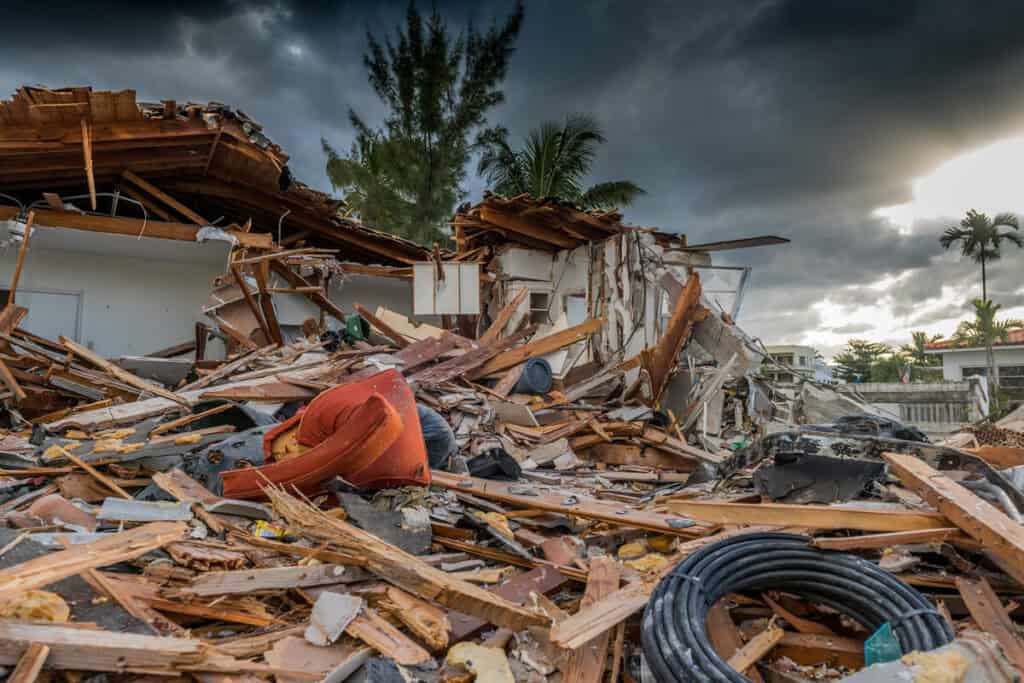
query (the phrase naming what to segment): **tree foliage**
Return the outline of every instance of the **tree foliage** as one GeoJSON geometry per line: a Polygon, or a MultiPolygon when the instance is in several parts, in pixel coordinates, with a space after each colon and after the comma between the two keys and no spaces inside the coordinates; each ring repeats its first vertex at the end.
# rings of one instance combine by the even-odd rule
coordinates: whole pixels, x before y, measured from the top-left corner
{"type": "Polygon", "coordinates": [[[363,56],[370,84],[388,109],[382,127],[372,128],[351,108],[348,116],[357,136],[348,154],[338,153],[325,139],[321,142],[327,158],[327,173],[335,189],[342,191],[351,211],[372,226],[427,243],[440,237],[456,205],[465,195],[461,188],[477,131],[485,137],[495,134],[486,130],[488,112],[505,99],[501,88],[525,14],[521,1],[501,25],[495,23],[484,33],[470,25],[463,35],[453,36],[436,8],[426,20],[411,1],[405,19],[394,40],[368,34],[368,52],[363,56]]]}
{"type": "Polygon", "coordinates": [[[927,354],[925,346],[941,339],[943,335],[929,335],[923,331],[911,331],[912,341],[910,344],[905,344],[900,347],[900,351],[915,367],[933,367],[941,365],[941,358],[935,354],[927,354]]]}
{"type": "Polygon", "coordinates": [[[478,144],[482,150],[478,171],[487,181],[493,191],[506,196],[514,196],[525,192],[538,197],[554,197],[571,201],[584,208],[610,209],[627,205],[646,192],[636,184],[627,180],[603,182],[584,188],[584,179],[590,172],[596,156],[597,147],[606,141],[604,133],[594,118],[582,113],[568,116],[564,123],[546,122],[531,131],[526,138],[522,149],[514,150],[508,141],[508,131],[502,127],[486,131],[478,137],[478,144]]]}
{"type": "MultiPolygon", "coordinates": [[[[850,382],[882,381],[874,378],[880,373],[872,373],[874,366],[886,356],[893,353],[891,348],[886,344],[857,339],[850,339],[843,351],[835,356],[836,374],[840,379],[850,382]]],[[[898,381],[898,377],[892,381],[898,381]]]]}
{"type": "Polygon", "coordinates": [[[963,256],[971,258],[982,266],[982,300],[987,300],[987,285],[986,264],[1001,258],[1003,242],[1010,242],[1020,247],[1024,247],[1024,239],[1019,233],[1019,221],[1014,213],[1001,213],[992,218],[971,208],[957,226],[949,227],[940,238],[941,245],[948,250],[955,244],[959,244],[963,256]],[[1010,230],[1000,230],[1000,228],[1010,228],[1010,230]]]}

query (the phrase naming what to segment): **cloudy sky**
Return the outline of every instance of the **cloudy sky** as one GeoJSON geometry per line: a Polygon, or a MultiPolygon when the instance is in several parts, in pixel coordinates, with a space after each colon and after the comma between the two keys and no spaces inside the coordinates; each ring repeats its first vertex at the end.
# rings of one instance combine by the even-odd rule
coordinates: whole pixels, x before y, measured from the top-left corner
{"type": "MultiPolygon", "coordinates": [[[[632,178],[650,193],[625,213],[631,222],[686,233],[692,242],[768,234],[790,237],[790,246],[732,252],[718,261],[755,268],[739,322],[768,343],[812,343],[830,356],[851,335],[901,344],[913,328],[948,334],[980,291],[976,266],[940,249],[938,234],[971,207],[990,212],[1024,209],[1020,164],[1024,154],[1024,53],[1024,2],[907,1],[866,3],[855,0],[676,1],[596,0],[585,2],[527,0],[527,16],[506,86],[507,103],[490,116],[518,137],[540,121],[585,111],[598,117],[609,137],[595,169],[594,180],[632,178]]],[[[20,84],[138,89],[140,99],[218,100],[243,109],[292,155],[294,173],[309,184],[328,190],[319,137],[347,150],[352,134],[344,113],[351,106],[372,122],[382,115],[360,64],[367,29],[381,35],[401,20],[406,2],[256,2],[148,3],[93,2],[49,3],[43,15],[34,1],[6,0],[0,14],[9,30],[0,44],[0,93],[10,93],[20,84]]],[[[1024,252],[1010,251],[991,272],[990,294],[1013,315],[1024,319],[1024,252]]],[[[511,0],[438,2],[440,10],[459,27],[471,19],[481,25],[511,10],[511,0]]],[[[473,180],[470,199],[478,198],[483,186],[473,180]]]]}

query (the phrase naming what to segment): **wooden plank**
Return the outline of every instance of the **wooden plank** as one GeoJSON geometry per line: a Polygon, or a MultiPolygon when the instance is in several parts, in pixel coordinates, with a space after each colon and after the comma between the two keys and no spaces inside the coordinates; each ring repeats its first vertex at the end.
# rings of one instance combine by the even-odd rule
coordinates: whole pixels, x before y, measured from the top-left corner
{"type": "Polygon", "coordinates": [[[728,660],[728,664],[735,670],[741,673],[753,666],[759,661],[783,638],[784,630],[772,624],[748,642],[728,660]]]}
{"type": "Polygon", "coordinates": [[[233,262],[230,266],[231,272],[237,284],[250,311],[260,327],[264,335],[265,341],[277,344],[282,343],[273,337],[269,326],[246,281],[237,264],[233,262]]]}
{"type": "Polygon", "coordinates": [[[657,512],[627,509],[620,504],[604,502],[580,496],[568,497],[564,494],[556,495],[540,492],[533,496],[509,492],[510,487],[521,487],[521,484],[494,481],[434,471],[431,483],[451,490],[528,509],[536,509],[602,521],[617,525],[629,526],[662,533],[693,537],[702,535],[707,530],[698,525],[680,529],[677,517],[657,512]]]}
{"type": "Polygon", "coordinates": [[[667,566],[652,575],[626,585],[598,602],[581,609],[575,614],[555,624],[551,631],[551,641],[564,648],[576,648],[628,618],[647,604],[653,591],[661,579],[675,568],[679,561],[688,555],[709,545],[737,535],[773,530],[773,527],[755,527],[750,529],[729,531],[686,542],[680,545],[667,566]]]}
{"type": "Polygon", "coordinates": [[[27,590],[39,589],[88,569],[106,566],[135,558],[181,538],[190,529],[186,523],[158,522],[144,525],[114,534],[89,543],[73,546],[65,550],[52,553],[0,570],[0,601],[8,600],[27,590]]]}
{"type": "Polygon", "coordinates": [[[277,349],[277,344],[270,344],[261,348],[252,350],[233,360],[222,365],[215,371],[181,388],[180,391],[195,391],[206,387],[234,374],[247,365],[277,349]]]}
{"type": "Polygon", "coordinates": [[[432,659],[429,653],[377,613],[374,609],[364,606],[361,611],[346,628],[345,632],[369,645],[385,656],[404,666],[416,666],[432,659]]]}
{"type": "MultiPolygon", "coordinates": [[[[743,648],[744,643],[740,634],[723,602],[719,600],[709,609],[706,619],[706,628],[710,642],[715,651],[722,659],[727,661],[743,648]]],[[[765,683],[756,668],[751,668],[741,673],[756,683],[765,683]]]]}
{"type": "Polygon", "coordinates": [[[158,611],[219,621],[264,627],[279,623],[274,619],[260,616],[246,612],[219,607],[159,599],[152,599],[147,601],[150,607],[158,611]]]}
{"type": "Polygon", "coordinates": [[[27,396],[24,390],[17,381],[5,361],[0,358],[0,379],[3,383],[14,396],[16,404],[25,400],[27,396]]]}
{"type": "Polygon", "coordinates": [[[499,312],[492,323],[479,340],[482,346],[497,340],[501,337],[505,327],[526,300],[529,294],[529,288],[523,287],[499,312]]]}
{"type": "Polygon", "coordinates": [[[478,378],[493,373],[501,372],[530,359],[548,354],[586,339],[592,334],[602,328],[605,318],[596,318],[588,320],[581,324],[544,337],[500,354],[491,360],[483,367],[472,374],[470,378],[478,378]]]}
{"type": "Polygon", "coordinates": [[[258,263],[252,270],[257,282],[260,294],[259,304],[263,313],[262,318],[265,322],[265,332],[269,334],[269,341],[279,345],[283,343],[283,338],[271,294],[268,291],[269,265],[266,261],[258,263]]]}
{"type": "MultiPolygon", "coordinates": [[[[526,604],[531,593],[548,594],[558,590],[567,583],[567,578],[554,568],[546,565],[518,575],[493,589],[494,595],[513,603],[521,605],[526,604]]],[[[452,628],[451,633],[451,642],[458,642],[474,636],[487,626],[486,620],[461,613],[457,607],[448,613],[452,628]]]]}
{"type": "MultiPolygon", "coordinates": [[[[563,680],[567,683],[600,683],[606,664],[611,632],[607,630],[581,647],[575,649],[570,653],[563,680]]],[[[605,556],[591,561],[586,589],[581,602],[581,608],[591,606],[619,589],[620,566],[613,558],[605,556]]]]}
{"type": "Polygon", "coordinates": [[[5,681],[9,683],[34,683],[38,677],[50,652],[49,646],[39,643],[32,643],[18,661],[17,666],[5,681]]]}
{"type": "Polygon", "coordinates": [[[949,528],[949,522],[942,514],[934,513],[852,509],[818,505],[797,505],[768,503],[754,504],[699,501],[670,501],[667,506],[680,516],[713,524],[770,524],[815,529],[849,529],[885,532],[949,528]]]}
{"type": "Polygon", "coordinates": [[[393,343],[400,349],[409,346],[410,342],[397,331],[371,313],[359,303],[353,303],[353,307],[360,316],[361,316],[374,328],[393,343]]]}
{"type": "Polygon", "coordinates": [[[493,624],[517,631],[532,625],[546,625],[547,621],[544,617],[505,600],[479,587],[451,577],[434,567],[369,533],[328,515],[279,489],[268,487],[265,491],[276,509],[289,524],[315,539],[334,544],[365,557],[368,569],[389,582],[420,597],[486,620],[493,624]]]}
{"type": "Polygon", "coordinates": [[[1007,657],[1018,670],[1024,671],[1024,641],[989,583],[984,579],[975,581],[962,577],[956,577],[956,585],[973,619],[981,629],[991,635],[999,643],[1007,657]]]}
{"type": "Polygon", "coordinates": [[[130,170],[125,170],[122,174],[122,178],[128,181],[161,201],[197,225],[202,226],[207,226],[211,223],[188,207],[176,199],[152,184],[138,176],[130,170]]]}
{"type": "MultiPolygon", "coordinates": [[[[836,636],[785,632],[775,649],[775,656],[779,657],[786,656],[803,665],[816,666],[826,662],[831,666],[844,666],[856,670],[864,667],[864,643],[858,639],[836,636]]],[[[755,667],[751,672],[757,672],[755,667]]]]}
{"type": "Polygon", "coordinates": [[[188,401],[177,394],[136,376],[103,358],[89,349],[61,335],[60,340],[62,345],[76,355],[100,368],[120,381],[141,390],[186,406],[190,405],[188,401]]]}
{"type": "MultiPolygon", "coordinates": [[[[308,290],[315,286],[303,277],[289,268],[284,264],[276,260],[270,262],[270,268],[278,275],[284,279],[294,288],[302,290],[308,290]]],[[[314,291],[304,291],[303,295],[316,306],[339,321],[344,322],[345,313],[321,293],[314,291]]]]}
{"type": "Polygon", "coordinates": [[[196,576],[187,586],[168,594],[174,597],[185,596],[198,596],[203,597],[219,595],[246,594],[258,591],[281,590],[334,584],[366,578],[365,573],[353,568],[329,564],[319,564],[232,571],[219,571],[205,572],[196,576]]]}
{"type": "Polygon", "coordinates": [[[69,451],[60,446],[55,444],[55,446],[61,453],[65,457],[77,466],[86,472],[108,489],[121,498],[128,500],[132,500],[134,498],[118,485],[91,465],[85,462],[69,451]]]}
{"type": "Polygon", "coordinates": [[[1011,519],[1000,510],[914,456],[894,453],[883,453],[883,457],[904,485],[912,490],[937,509],[967,534],[982,543],[986,549],[1002,560],[1001,567],[1019,583],[1024,584],[1024,527],[1011,519]]]}
{"type": "Polygon", "coordinates": [[[695,272],[690,274],[682,293],[676,300],[673,312],[657,345],[642,352],[641,356],[643,365],[647,372],[651,382],[652,399],[655,403],[659,402],[674,368],[678,362],[679,354],[691,334],[698,317],[697,313],[701,289],[699,275],[695,272]]]}
{"type": "Polygon", "coordinates": [[[227,402],[222,404],[198,413],[191,413],[179,418],[159,425],[149,432],[149,436],[154,437],[193,423],[211,416],[219,414],[236,407],[233,403],[227,402]]]}
{"type": "Polygon", "coordinates": [[[485,346],[469,350],[461,355],[447,360],[419,371],[407,377],[408,381],[422,385],[426,384],[435,385],[466,375],[482,365],[496,355],[512,347],[535,330],[535,326],[499,340],[485,346]]]}
{"type": "Polygon", "coordinates": [[[553,229],[536,223],[524,218],[516,212],[502,209],[487,205],[480,205],[480,219],[506,230],[521,234],[533,240],[537,240],[564,249],[571,249],[579,245],[578,240],[557,229],[553,229]]]}
{"type": "Polygon", "coordinates": [[[231,673],[246,671],[271,673],[274,669],[217,654],[199,639],[163,637],[72,627],[68,625],[56,625],[7,621],[1,621],[0,626],[0,665],[7,666],[16,664],[23,653],[33,642],[51,649],[46,663],[50,669],[74,671],[128,672],[165,675],[169,672],[186,671],[221,671],[231,673]]]}
{"type": "Polygon", "coordinates": [[[80,118],[84,167],[90,200],[90,206],[92,211],[97,211],[97,206],[96,185],[93,166],[93,152],[92,145],[91,126],[85,115],[80,118]]]}
{"type": "Polygon", "coordinates": [[[926,543],[942,543],[962,535],[958,528],[952,527],[911,531],[886,533],[834,538],[815,538],[812,545],[821,549],[841,551],[888,548],[896,545],[926,543]]]}
{"type": "Polygon", "coordinates": [[[7,306],[14,305],[16,298],[16,292],[25,258],[33,224],[35,219],[35,212],[29,211],[26,222],[23,239],[19,249],[15,270],[9,288],[7,306]]]}

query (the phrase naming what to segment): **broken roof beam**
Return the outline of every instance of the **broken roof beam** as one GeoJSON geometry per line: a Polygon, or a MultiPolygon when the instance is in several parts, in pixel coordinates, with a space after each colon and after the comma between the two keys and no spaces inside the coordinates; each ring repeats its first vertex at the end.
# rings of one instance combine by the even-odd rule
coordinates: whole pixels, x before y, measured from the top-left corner
{"type": "Polygon", "coordinates": [[[558,230],[552,229],[525,218],[513,210],[499,209],[485,204],[480,206],[480,215],[483,220],[511,232],[524,235],[533,239],[550,244],[557,247],[571,249],[578,246],[579,240],[568,236],[558,230]]]}
{"type": "Polygon", "coordinates": [[[588,320],[581,324],[546,336],[500,354],[492,359],[484,366],[472,374],[470,378],[477,378],[506,370],[527,360],[548,354],[586,339],[604,325],[605,318],[595,318],[588,320]]]}
{"type": "MultiPolygon", "coordinates": [[[[311,215],[309,206],[286,195],[267,195],[242,187],[238,187],[210,179],[203,182],[179,181],[167,182],[166,186],[186,192],[233,200],[260,211],[277,212],[278,217],[286,209],[292,211],[284,221],[289,224],[296,224],[336,243],[356,246],[367,252],[405,264],[412,264],[427,259],[427,250],[403,242],[382,237],[376,238],[366,234],[360,234],[356,228],[335,225],[332,221],[333,215],[311,215]]],[[[368,233],[374,231],[367,227],[368,233]]]]}
{"type": "Polygon", "coordinates": [[[658,403],[678,362],[679,355],[692,334],[693,327],[699,318],[701,286],[698,273],[691,273],[681,294],[676,300],[672,315],[657,345],[642,352],[642,361],[650,379],[653,403],[658,403]]]}
{"type": "MultiPolygon", "coordinates": [[[[35,209],[35,225],[126,235],[134,237],[149,237],[194,242],[199,228],[193,225],[118,217],[86,215],[68,211],[56,211],[41,209],[35,209]]],[[[266,248],[271,247],[271,235],[263,233],[243,233],[239,231],[228,231],[242,246],[266,248]]],[[[9,220],[14,218],[20,213],[18,207],[0,206],[0,220],[9,220]]]]}
{"type": "Polygon", "coordinates": [[[290,269],[287,265],[276,260],[271,260],[268,265],[272,271],[287,281],[289,285],[297,290],[310,301],[325,312],[341,322],[345,322],[345,313],[328,298],[318,291],[312,291],[313,285],[302,276],[290,269]]]}
{"type": "Polygon", "coordinates": [[[193,222],[200,226],[205,226],[210,225],[210,222],[165,192],[138,176],[130,170],[126,170],[121,174],[124,179],[156,198],[193,222]]]}
{"type": "Polygon", "coordinates": [[[90,198],[90,206],[93,211],[97,210],[96,184],[93,169],[93,154],[91,134],[91,126],[84,114],[80,121],[82,136],[82,146],[84,166],[90,198]]]}

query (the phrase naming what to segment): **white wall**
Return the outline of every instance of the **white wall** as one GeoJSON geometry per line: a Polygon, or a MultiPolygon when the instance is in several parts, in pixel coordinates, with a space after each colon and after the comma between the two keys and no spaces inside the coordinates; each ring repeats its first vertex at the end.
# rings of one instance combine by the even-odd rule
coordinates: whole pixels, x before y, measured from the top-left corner
{"type": "MultiPolygon", "coordinates": [[[[58,317],[70,315],[68,307],[60,304],[68,298],[33,295],[32,292],[61,292],[79,296],[79,322],[76,339],[106,357],[144,354],[194,338],[194,322],[206,320],[201,310],[208,297],[213,279],[222,272],[229,252],[229,245],[222,242],[196,243],[149,238],[139,238],[54,228],[40,227],[33,229],[18,287],[25,296],[16,296],[16,302],[35,303],[22,326],[31,331],[56,329],[58,317]]],[[[0,281],[8,288],[17,262],[18,243],[0,250],[0,281]]]]}
{"type": "MultiPolygon", "coordinates": [[[[986,363],[986,353],[984,349],[949,352],[941,354],[943,362],[943,376],[946,381],[958,381],[963,378],[962,371],[963,367],[984,367],[986,363]]],[[[1017,365],[1024,365],[1024,348],[1001,349],[997,347],[994,350],[996,364],[1000,366],[1017,365]]]]}

